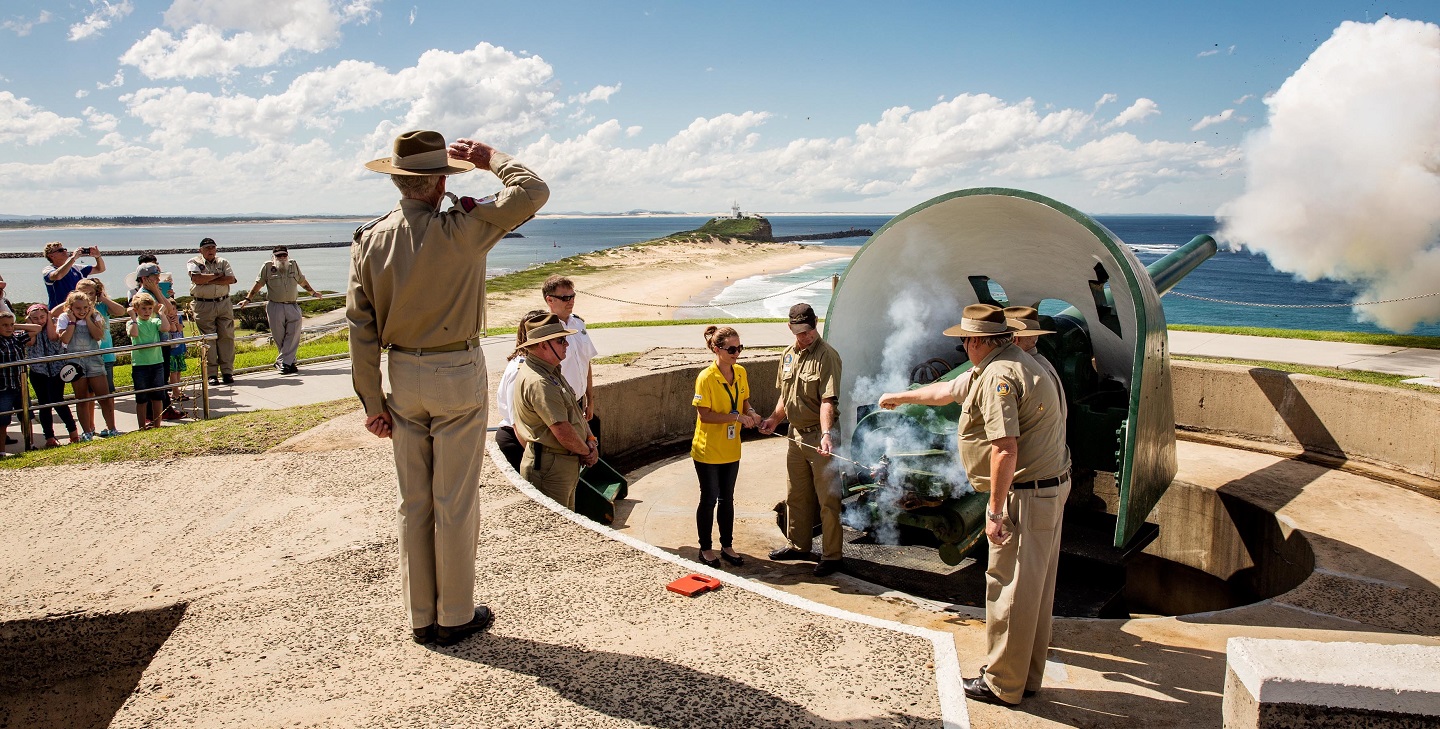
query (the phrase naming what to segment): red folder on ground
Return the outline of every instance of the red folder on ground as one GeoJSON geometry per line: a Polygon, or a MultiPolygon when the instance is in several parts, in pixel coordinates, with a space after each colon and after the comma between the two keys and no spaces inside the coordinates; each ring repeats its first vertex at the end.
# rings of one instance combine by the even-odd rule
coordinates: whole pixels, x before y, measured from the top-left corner
{"type": "Polygon", "coordinates": [[[722,584],[720,580],[695,573],[693,573],[667,584],[667,590],[692,597],[710,590],[719,589],[722,584]]]}

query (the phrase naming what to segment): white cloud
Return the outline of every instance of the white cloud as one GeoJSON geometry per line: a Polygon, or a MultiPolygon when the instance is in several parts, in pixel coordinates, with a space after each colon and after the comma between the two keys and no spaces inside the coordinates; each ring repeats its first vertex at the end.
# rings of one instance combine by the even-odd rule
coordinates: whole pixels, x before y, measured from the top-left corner
{"type": "Polygon", "coordinates": [[[164,14],[165,24],[180,34],[157,28],[138,41],[120,57],[121,62],[138,68],[149,78],[192,78],[229,75],[241,67],[265,67],[278,63],[291,51],[318,52],[331,48],[340,41],[342,24],[365,23],[377,16],[372,0],[355,0],[340,7],[327,0],[252,0],[242,3],[225,0],[177,0],[164,14]]]}
{"type": "Polygon", "coordinates": [[[35,145],[57,136],[75,133],[82,122],[78,118],[64,117],[31,105],[29,99],[16,97],[11,91],[0,91],[0,143],[11,143],[22,142],[28,145],[35,145]]]}
{"type": "Polygon", "coordinates": [[[1235,106],[1243,105],[1247,101],[1255,97],[1253,94],[1245,94],[1240,97],[1232,102],[1235,106]]]}
{"type": "Polygon", "coordinates": [[[1142,121],[1151,116],[1161,114],[1157,103],[1150,99],[1142,97],[1136,100],[1132,105],[1118,114],[1107,126],[1112,127],[1121,127],[1131,123],[1142,121]]]}
{"type": "Polygon", "coordinates": [[[90,92],[84,89],[80,89],[75,92],[75,98],[80,99],[84,98],[88,96],[90,92]]]}
{"type": "Polygon", "coordinates": [[[1218,48],[1204,51],[1198,53],[1197,56],[1202,58],[1211,56],[1218,55],[1220,52],[1218,48]]]}
{"type": "Polygon", "coordinates": [[[622,84],[617,84],[613,86],[598,85],[587,92],[569,97],[568,101],[573,104],[588,104],[597,101],[608,101],[611,97],[620,90],[622,84]]]}
{"type": "Polygon", "coordinates": [[[96,90],[102,90],[112,88],[116,88],[123,85],[125,80],[123,68],[122,70],[117,70],[116,74],[108,84],[99,82],[96,83],[96,90]]]}
{"type": "Polygon", "coordinates": [[[408,18],[409,24],[413,26],[417,17],[418,7],[412,5],[408,18]]]}
{"type": "Polygon", "coordinates": [[[70,27],[68,36],[70,41],[77,41],[96,36],[110,27],[114,23],[124,18],[133,12],[134,8],[133,3],[129,0],[122,0],[112,3],[107,0],[91,0],[91,4],[94,9],[84,20],[70,27]]]}
{"type": "Polygon", "coordinates": [[[98,131],[109,132],[114,132],[118,127],[118,118],[111,114],[99,111],[94,107],[87,107],[82,113],[91,129],[98,131]]]}
{"type": "Polygon", "coordinates": [[[461,53],[433,50],[425,52],[414,66],[392,73],[372,63],[351,60],[300,75],[281,93],[258,97],[189,91],[183,87],[145,88],[121,97],[131,114],[153,129],[152,141],[183,141],[199,133],[261,141],[285,139],[306,128],[333,132],[347,117],[400,107],[404,113],[380,124],[364,143],[383,150],[396,128],[434,128],[506,142],[537,132],[561,108],[551,91],[552,69],[541,57],[522,57],[483,42],[475,48],[461,53]]]}
{"type": "Polygon", "coordinates": [[[12,31],[18,36],[24,37],[30,34],[34,27],[48,22],[53,19],[52,12],[43,9],[35,19],[28,20],[22,17],[13,18],[0,23],[0,29],[12,31]]]}
{"type": "Polygon", "coordinates": [[[1213,125],[1228,121],[1234,116],[1234,108],[1224,110],[1218,114],[1205,116],[1198,122],[1192,126],[1191,131],[1198,131],[1213,125]]]}
{"type": "Polygon", "coordinates": [[[1106,93],[1096,102],[1093,109],[1097,111],[1100,107],[1118,100],[1118,95],[1113,93],[1106,93]]]}

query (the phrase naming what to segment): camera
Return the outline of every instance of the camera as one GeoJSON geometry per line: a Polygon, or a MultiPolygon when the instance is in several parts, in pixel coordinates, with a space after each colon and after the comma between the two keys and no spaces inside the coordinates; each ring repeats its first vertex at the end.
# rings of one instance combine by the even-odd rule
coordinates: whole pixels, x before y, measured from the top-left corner
{"type": "Polygon", "coordinates": [[[83,247],[78,250],[79,255],[85,255],[89,256],[94,255],[94,247],[83,247]]]}

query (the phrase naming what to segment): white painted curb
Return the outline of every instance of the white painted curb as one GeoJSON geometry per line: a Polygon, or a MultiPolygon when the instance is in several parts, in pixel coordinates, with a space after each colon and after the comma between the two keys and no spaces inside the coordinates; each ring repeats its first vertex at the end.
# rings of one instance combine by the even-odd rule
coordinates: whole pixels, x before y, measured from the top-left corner
{"type": "Polygon", "coordinates": [[[931,642],[943,729],[970,729],[967,709],[961,686],[961,674],[953,639],[950,634],[859,614],[809,600],[725,571],[711,568],[670,553],[599,523],[560,505],[527,482],[508,463],[491,438],[487,446],[490,459],[515,487],[534,501],[578,525],[655,557],[692,571],[713,577],[728,585],[757,594],[793,607],[826,616],[927,639],[931,642]]]}

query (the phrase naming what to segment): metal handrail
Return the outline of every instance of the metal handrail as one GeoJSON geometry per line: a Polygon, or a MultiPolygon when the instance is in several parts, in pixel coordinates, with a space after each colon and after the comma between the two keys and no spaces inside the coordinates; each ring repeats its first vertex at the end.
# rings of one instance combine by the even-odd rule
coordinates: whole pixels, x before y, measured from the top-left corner
{"type": "MultiPolygon", "coordinates": [[[[72,352],[0,363],[0,369],[8,367],[21,367],[19,381],[22,397],[22,406],[20,410],[6,412],[20,414],[21,430],[25,451],[33,448],[33,423],[30,415],[32,410],[59,405],[67,407],[72,403],[79,404],[115,398],[114,392],[85,398],[78,398],[32,407],[27,369],[29,365],[83,358],[107,353],[124,352],[155,347],[196,342],[200,347],[199,365],[201,369],[201,403],[203,419],[209,420],[210,414],[208,388],[208,343],[218,338],[217,334],[201,334],[195,336],[166,340],[162,343],[135,344],[77,352],[72,352]]],[[[140,392],[147,392],[164,388],[148,388],[140,392]]],[[[165,387],[172,387],[174,383],[166,383],[165,387]]]]}

